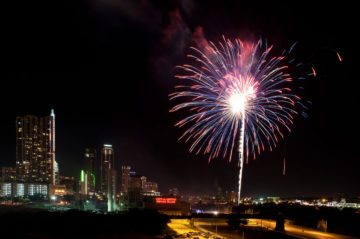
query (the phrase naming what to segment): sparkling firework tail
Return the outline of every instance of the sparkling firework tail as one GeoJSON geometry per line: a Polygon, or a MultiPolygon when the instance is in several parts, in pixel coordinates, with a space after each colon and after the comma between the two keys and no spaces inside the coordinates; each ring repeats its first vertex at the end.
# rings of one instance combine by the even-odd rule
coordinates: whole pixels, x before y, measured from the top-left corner
{"type": "Polygon", "coordinates": [[[239,167],[240,167],[239,171],[238,194],[238,201],[237,199],[238,204],[240,204],[241,198],[242,177],[243,172],[244,156],[244,145],[245,127],[245,112],[242,112],[243,116],[242,116],[240,132],[239,149],[239,167]]]}

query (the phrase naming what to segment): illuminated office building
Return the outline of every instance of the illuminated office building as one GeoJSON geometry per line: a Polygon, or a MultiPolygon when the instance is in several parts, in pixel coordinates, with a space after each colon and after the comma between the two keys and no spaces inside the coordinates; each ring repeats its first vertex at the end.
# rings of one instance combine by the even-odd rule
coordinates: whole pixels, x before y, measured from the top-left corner
{"type": "Polygon", "coordinates": [[[112,146],[113,145],[106,144],[105,143],[101,152],[101,156],[100,173],[100,179],[101,191],[105,194],[108,190],[109,179],[111,175],[110,176],[110,171],[113,170],[114,170],[115,163],[114,156],[114,152],[112,146]]]}
{"type": "Polygon", "coordinates": [[[115,164],[114,151],[112,147],[112,145],[106,144],[104,144],[103,147],[101,154],[100,180],[101,190],[103,194],[106,194],[108,201],[108,211],[111,212],[117,210],[116,202],[117,184],[117,172],[115,168],[115,164]]]}

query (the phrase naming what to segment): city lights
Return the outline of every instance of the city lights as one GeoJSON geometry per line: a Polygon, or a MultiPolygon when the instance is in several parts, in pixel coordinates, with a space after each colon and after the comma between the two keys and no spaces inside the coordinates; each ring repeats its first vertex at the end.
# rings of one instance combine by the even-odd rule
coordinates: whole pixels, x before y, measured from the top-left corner
{"type": "Polygon", "coordinates": [[[157,197],[156,199],[155,197],[156,203],[161,204],[175,204],[177,200],[176,198],[169,198],[157,197]]]}

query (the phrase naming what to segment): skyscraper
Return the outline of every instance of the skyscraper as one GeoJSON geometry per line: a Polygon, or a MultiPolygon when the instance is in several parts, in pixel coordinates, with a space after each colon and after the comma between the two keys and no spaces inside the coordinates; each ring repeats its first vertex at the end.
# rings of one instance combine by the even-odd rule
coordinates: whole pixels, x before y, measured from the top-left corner
{"type": "Polygon", "coordinates": [[[111,212],[116,210],[117,208],[116,204],[117,182],[117,172],[115,168],[115,163],[114,152],[111,144],[104,144],[101,154],[101,175],[100,179],[101,189],[102,193],[106,194],[108,201],[108,211],[111,212]]]}
{"type": "Polygon", "coordinates": [[[49,153],[51,155],[52,161],[51,159],[52,169],[52,184],[54,185],[59,184],[59,177],[60,177],[59,173],[59,169],[58,164],[56,160],[56,142],[55,117],[54,109],[51,109],[50,118],[51,127],[50,140],[50,145],[51,149],[49,153]]]}
{"type": "Polygon", "coordinates": [[[52,109],[50,116],[40,117],[29,115],[16,117],[16,161],[17,181],[21,182],[42,183],[55,185],[57,182],[56,178],[58,174],[58,169],[55,156],[55,115],[52,109]]]}
{"type": "Polygon", "coordinates": [[[97,181],[96,183],[98,173],[97,172],[97,166],[96,168],[97,160],[97,153],[95,149],[86,148],[85,150],[84,157],[84,166],[85,164],[84,170],[87,176],[88,188],[88,192],[95,192],[95,188],[97,187],[97,181]]]}
{"type": "Polygon", "coordinates": [[[111,176],[111,172],[110,171],[115,169],[114,166],[115,166],[114,153],[112,146],[108,144],[104,144],[101,154],[100,176],[100,178],[101,191],[105,194],[108,190],[108,186],[109,180],[111,176]]]}

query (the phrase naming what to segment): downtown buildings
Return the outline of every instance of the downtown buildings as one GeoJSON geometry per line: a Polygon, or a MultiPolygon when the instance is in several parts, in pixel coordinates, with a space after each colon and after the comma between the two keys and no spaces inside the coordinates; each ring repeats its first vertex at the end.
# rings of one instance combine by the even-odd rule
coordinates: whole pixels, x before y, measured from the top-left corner
{"type": "Polygon", "coordinates": [[[108,144],[104,144],[101,150],[101,154],[100,159],[97,155],[97,150],[88,148],[85,149],[84,158],[84,163],[83,161],[84,168],[80,174],[80,192],[81,198],[90,199],[102,199],[107,200],[107,211],[111,212],[117,210],[116,198],[118,191],[118,179],[116,167],[117,167],[114,152],[112,145],[108,144]]]}
{"type": "Polygon", "coordinates": [[[168,202],[172,202],[171,207],[178,207],[180,202],[175,203],[176,200],[156,200],[160,195],[157,182],[149,181],[146,176],[140,175],[131,170],[130,166],[120,167],[120,161],[116,156],[114,147],[110,144],[103,144],[100,149],[86,148],[82,156],[83,166],[77,179],[60,175],[56,157],[56,142],[55,113],[52,109],[50,115],[42,117],[33,115],[17,116],[15,124],[16,148],[16,158],[14,167],[2,167],[0,171],[0,200],[9,202],[18,201],[22,202],[37,201],[42,201],[45,207],[64,206],[71,208],[111,212],[133,208],[156,207],[156,208],[169,207],[168,202]],[[75,181],[78,187],[75,191],[75,181]]]}
{"type": "Polygon", "coordinates": [[[147,177],[137,174],[136,172],[132,171],[130,166],[122,166],[121,173],[122,184],[121,187],[121,202],[124,208],[130,208],[143,207],[144,199],[146,197],[153,197],[160,196],[160,193],[158,189],[158,183],[149,181],[148,182],[147,177]]]}
{"type": "Polygon", "coordinates": [[[115,150],[111,144],[104,144],[100,150],[100,156],[96,153],[99,152],[95,149],[86,148],[84,154],[84,160],[83,162],[84,168],[80,173],[80,193],[82,201],[87,201],[97,205],[98,208],[106,209],[110,212],[120,210],[126,210],[131,208],[144,207],[144,202],[143,201],[144,197],[159,196],[158,188],[158,184],[147,180],[147,177],[139,175],[132,171],[130,166],[122,166],[120,171],[120,165],[119,161],[115,156],[115,150]],[[103,205],[106,201],[106,207],[103,205]]]}

